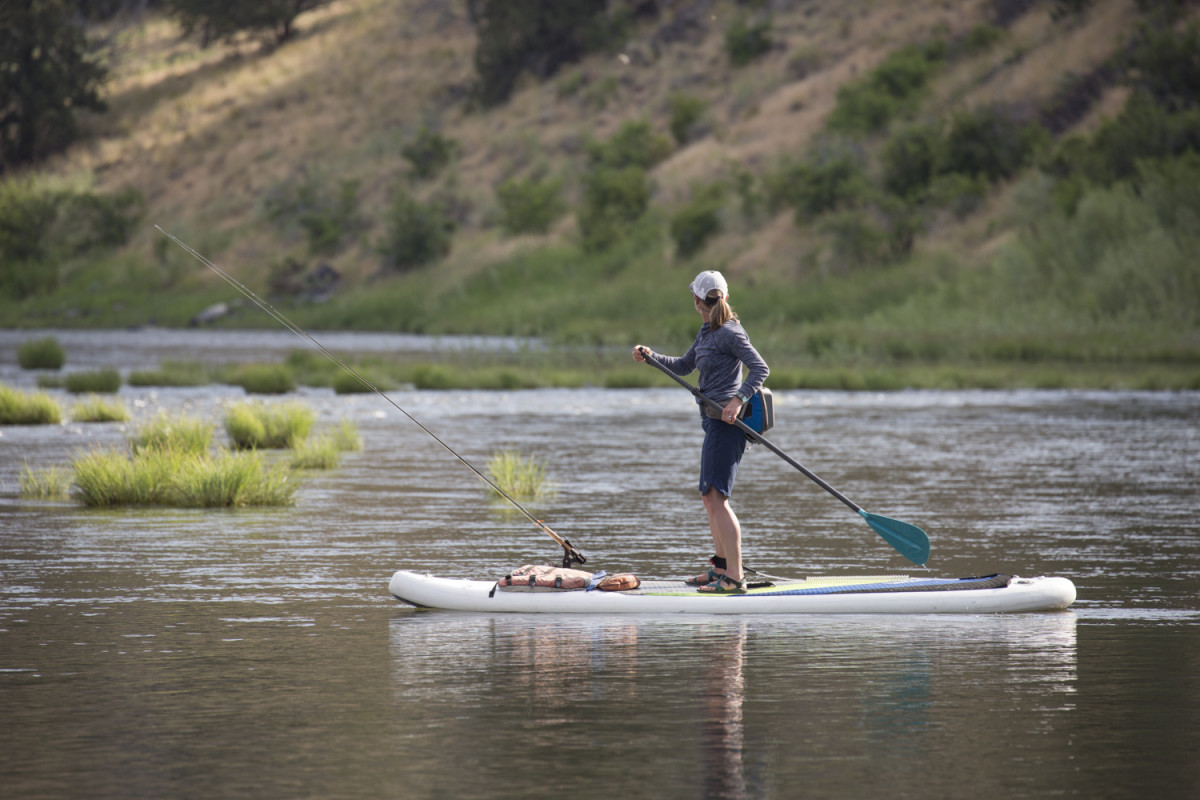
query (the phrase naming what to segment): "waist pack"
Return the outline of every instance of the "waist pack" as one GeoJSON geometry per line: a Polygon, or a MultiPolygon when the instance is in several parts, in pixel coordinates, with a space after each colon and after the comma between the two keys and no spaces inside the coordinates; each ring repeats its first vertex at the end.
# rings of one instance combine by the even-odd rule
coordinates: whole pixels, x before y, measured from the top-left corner
{"type": "MultiPolygon", "coordinates": [[[[763,434],[774,427],[773,400],[770,390],[764,387],[751,396],[743,405],[739,415],[739,419],[757,433],[763,434]]],[[[722,411],[713,408],[706,403],[704,407],[705,414],[714,419],[722,419],[722,411]]]]}
{"type": "Polygon", "coordinates": [[[526,565],[511,572],[500,579],[497,583],[501,588],[518,591],[559,590],[584,589],[593,575],[587,571],[544,565],[526,565]]]}

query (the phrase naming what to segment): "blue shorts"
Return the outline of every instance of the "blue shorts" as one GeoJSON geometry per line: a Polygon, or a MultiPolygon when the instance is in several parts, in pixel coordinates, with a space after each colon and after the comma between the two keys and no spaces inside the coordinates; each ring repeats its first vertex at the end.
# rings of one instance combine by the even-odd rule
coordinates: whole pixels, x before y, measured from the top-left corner
{"type": "Polygon", "coordinates": [[[699,489],[701,495],[706,494],[713,487],[725,497],[730,497],[740,461],[745,451],[747,442],[744,432],[734,425],[727,424],[720,420],[704,416],[701,421],[705,436],[701,453],[701,463],[699,489]]]}

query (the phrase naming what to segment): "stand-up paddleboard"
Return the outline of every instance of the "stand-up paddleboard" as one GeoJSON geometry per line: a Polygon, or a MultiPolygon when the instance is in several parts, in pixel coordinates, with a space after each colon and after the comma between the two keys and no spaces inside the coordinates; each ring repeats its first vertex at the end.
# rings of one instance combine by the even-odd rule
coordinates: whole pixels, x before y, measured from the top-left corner
{"type": "Polygon", "coordinates": [[[391,578],[388,589],[400,601],[422,608],[478,612],[631,614],[678,613],[719,614],[899,614],[1000,613],[1062,610],[1076,601],[1076,587],[1067,577],[1023,577],[1003,575],[949,579],[894,576],[820,577],[778,581],[737,594],[708,594],[679,580],[646,580],[636,589],[616,591],[519,587],[505,587],[492,581],[441,578],[398,570],[391,578]]]}
{"type": "MultiPolygon", "coordinates": [[[[477,611],[601,613],[983,613],[1064,609],[1075,600],[1075,587],[1067,578],[1022,578],[1001,575],[947,580],[886,576],[858,578],[810,578],[799,580],[775,580],[772,585],[754,587],[744,594],[712,595],[699,592],[682,581],[646,581],[637,588],[611,592],[599,588],[539,590],[479,581],[443,579],[402,571],[393,574],[389,588],[398,599],[422,607],[477,611]]],[[[411,421],[563,548],[563,569],[588,560],[568,539],[559,535],[488,476],[346,362],[231,275],[177,237],[155,227],[269,315],[310,344],[411,421]]],[[[885,541],[913,563],[924,566],[929,556],[929,538],[918,526],[867,512],[774,445],[757,430],[738,419],[737,424],[749,437],[763,444],[861,516],[885,541]]],[[[653,360],[649,361],[709,404],[715,403],[653,360]]]]}

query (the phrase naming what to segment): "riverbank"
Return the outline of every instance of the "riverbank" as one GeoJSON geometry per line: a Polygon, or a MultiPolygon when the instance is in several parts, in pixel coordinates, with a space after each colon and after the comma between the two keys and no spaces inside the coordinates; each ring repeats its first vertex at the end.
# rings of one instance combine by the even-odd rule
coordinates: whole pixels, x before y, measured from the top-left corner
{"type": "MultiPolygon", "coordinates": [[[[370,391],[370,387],[294,335],[274,330],[146,331],[56,331],[18,330],[0,331],[0,382],[73,390],[67,376],[78,376],[83,363],[120,375],[115,385],[158,386],[242,385],[250,393],[279,393],[302,387],[331,388],[340,394],[370,391]],[[66,363],[62,370],[21,370],[14,364],[19,342],[58,337],[63,341],[66,363]]],[[[625,347],[550,346],[540,341],[492,337],[430,337],[315,330],[312,335],[372,385],[386,391],[411,387],[426,390],[478,389],[515,390],[554,388],[659,388],[675,386],[660,373],[632,362],[625,347]]],[[[979,360],[941,361],[896,358],[886,363],[854,358],[841,365],[830,359],[807,358],[761,346],[773,369],[768,385],[776,390],[821,389],[856,391],[892,391],[908,389],[1023,389],[1200,390],[1200,366],[1184,361],[979,360]]]]}

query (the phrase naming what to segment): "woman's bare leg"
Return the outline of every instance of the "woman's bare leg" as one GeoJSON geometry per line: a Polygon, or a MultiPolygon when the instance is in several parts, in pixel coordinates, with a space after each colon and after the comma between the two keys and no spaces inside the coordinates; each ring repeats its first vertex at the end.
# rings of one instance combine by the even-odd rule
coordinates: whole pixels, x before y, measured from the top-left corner
{"type": "Polygon", "coordinates": [[[707,513],[717,555],[724,558],[727,566],[724,572],[731,578],[740,581],[744,579],[741,561],[741,534],[740,523],[729,503],[729,499],[714,488],[710,488],[703,498],[704,506],[707,513]]]}

